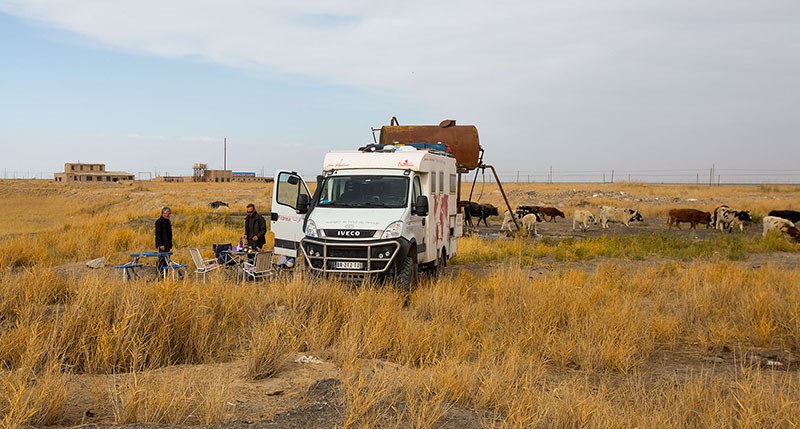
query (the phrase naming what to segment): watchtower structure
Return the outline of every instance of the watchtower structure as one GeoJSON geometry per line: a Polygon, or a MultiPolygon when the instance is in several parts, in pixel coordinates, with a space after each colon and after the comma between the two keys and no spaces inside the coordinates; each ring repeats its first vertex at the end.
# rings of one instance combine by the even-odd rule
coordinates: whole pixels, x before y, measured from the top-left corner
{"type": "Polygon", "coordinates": [[[207,164],[201,163],[195,163],[193,166],[193,176],[192,178],[193,182],[201,182],[205,181],[206,172],[207,168],[207,164]]]}

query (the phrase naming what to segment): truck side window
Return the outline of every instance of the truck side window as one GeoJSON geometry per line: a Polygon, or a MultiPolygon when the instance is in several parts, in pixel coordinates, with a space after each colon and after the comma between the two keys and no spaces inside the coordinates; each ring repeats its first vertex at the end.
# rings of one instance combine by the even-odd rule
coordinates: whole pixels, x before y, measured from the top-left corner
{"type": "Polygon", "coordinates": [[[414,180],[413,185],[412,199],[411,204],[416,204],[417,199],[421,194],[422,196],[421,188],[421,184],[419,176],[415,176],[414,180]]]}
{"type": "Polygon", "coordinates": [[[296,209],[297,197],[301,194],[309,195],[299,176],[293,175],[285,172],[279,174],[277,190],[277,196],[276,200],[278,204],[284,205],[296,209]]]}
{"type": "Polygon", "coordinates": [[[443,172],[439,172],[439,192],[440,194],[444,193],[445,189],[444,174],[443,172]]]}
{"type": "Polygon", "coordinates": [[[430,193],[433,194],[436,192],[436,174],[434,173],[430,173],[429,178],[430,176],[430,193]]]}
{"type": "Polygon", "coordinates": [[[449,176],[449,184],[450,182],[449,193],[452,194],[456,194],[457,182],[457,177],[454,173],[449,176]]]}

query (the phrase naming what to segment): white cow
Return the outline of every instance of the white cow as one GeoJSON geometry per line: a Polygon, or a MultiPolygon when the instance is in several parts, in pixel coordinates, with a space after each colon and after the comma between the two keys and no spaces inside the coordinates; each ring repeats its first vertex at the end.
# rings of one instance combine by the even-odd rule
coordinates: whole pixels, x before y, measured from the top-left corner
{"type": "Polygon", "coordinates": [[[511,232],[511,226],[514,224],[513,215],[510,211],[506,210],[503,215],[503,221],[501,226],[500,231],[509,230],[507,231],[511,232]]]}
{"type": "Polygon", "coordinates": [[[763,229],[762,236],[767,236],[772,231],[779,231],[783,234],[786,234],[798,242],[800,242],[800,230],[789,220],[773,216],[767,216],[762,219],[763,229]]]}
{"type": "Polygon", "coordinates": [[[573,218],[573,224],[572,228],[574,232],[576,225],[581,225],[581,231],[586,231],[588,228],[590,223],[596,225],[597,223],[597,219],[590,211],[581,209],[577,209],[574,213],[573,218]]]}
{"type": "Polygon", "coordinates": [[[531,233],[535,236],[539,235],[536,229],[536,225],[538,222],[542,222],[542,218],[536,213],[530,213],[525,215],[522,219],[523,229],[527,231],[530,235],[531,233]]]}
{"type": "Polygon", "coordinates": [[[712,215],[712,223],[715,229],[718,230],[731,232],[734,226],[738,226],[739,231],[743,233],[745,222],[751,222],[752,218],[749,211],[737,210],[725,205],[717,207],[712,215]]]}
{"type": "Polygon", "coordinates": [[[617,222],[622,223],[627,227],[629,227],[629,222],[638,221],[642,222],[644,219],[640,212],[629,208],[620,208],[608,206],[602,206],[600,210],[600,219],[603,228],[608,228],[608,222],[617,222]]]}

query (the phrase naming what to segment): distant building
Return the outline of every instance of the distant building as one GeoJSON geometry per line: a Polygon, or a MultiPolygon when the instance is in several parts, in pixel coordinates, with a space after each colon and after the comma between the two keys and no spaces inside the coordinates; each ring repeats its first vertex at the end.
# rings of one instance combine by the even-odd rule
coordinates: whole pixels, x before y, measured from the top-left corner
{"type": "Polygon", "coordinates": [[[218,170],[208,169],[207,164],[197,163],[193,167],[193,172],[192,181],[197,182],[213,182],[217,183],[240,182],[260,182],[265,183],[272,182],[272,177],[259,177],[253,172],[234,172],[230,170],[218,170]]]}
{"type": "Polygon", "coordinates": [[[152,181],[164,182],[177,183],[181,183],[191,181],[192,177],[180,176],[158,176],[154,178],[153,177],[152,181]]]}
{"type": "Polygon", "coordinates": [[[268,183],[273,181],[273,177],[266,177],[256,176],[256,172],[234,172],[230,173],[233,181],[240,182],[259,182],[268,183]]]}
{"type": "Polygon", "coordinates": [[[64,173],[54,173],[54,178],[56,182],[105,182],[132,181],[136,178],[132,173],[124,172],[107,172],[105,164],[89,163],[65,163],[64,173]]]}

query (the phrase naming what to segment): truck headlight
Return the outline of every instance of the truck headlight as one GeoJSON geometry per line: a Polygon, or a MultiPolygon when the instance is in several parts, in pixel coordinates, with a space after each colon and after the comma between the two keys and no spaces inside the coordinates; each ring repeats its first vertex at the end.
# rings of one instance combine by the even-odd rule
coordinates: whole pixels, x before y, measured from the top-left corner
{"type": "Polygon", "coordinates": [[[386,239],[397,238],[402,235],[403,225],[403,221],[395,221],[388,226],[384,231],[380,239],[386,239]]]}
{"type": "Polygon", "coordinates": [[[306,236],[314,238],[318,238],[319,234],[315,223],[313,220],[308,220],[306,224],[306,227],[305,232],[306,236]]]}

